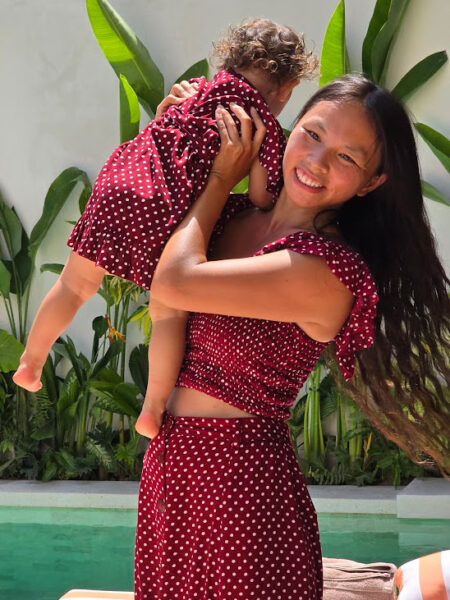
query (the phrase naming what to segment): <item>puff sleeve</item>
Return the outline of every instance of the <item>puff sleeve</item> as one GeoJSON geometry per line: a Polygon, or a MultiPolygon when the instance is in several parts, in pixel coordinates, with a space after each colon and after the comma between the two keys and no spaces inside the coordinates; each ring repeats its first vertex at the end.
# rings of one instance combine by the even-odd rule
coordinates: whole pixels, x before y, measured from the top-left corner
{"type": "Polygon", "coordinates": [[[354,302],[349,316],[334,340],[336,347],[336,360],[346,382],[353,376],[355,367],[355,352],[370,347],[374,341],[374,320],[376,313],[376,306],[379,300],[374,279],[368,267],[362,257],[354,250],[341,243],[310,232],[305,231],[298,233],[286,240],[282,247],[304,254],[311,254],[323,257],[332,272],[352,293],[354,297],[354,302]]]}

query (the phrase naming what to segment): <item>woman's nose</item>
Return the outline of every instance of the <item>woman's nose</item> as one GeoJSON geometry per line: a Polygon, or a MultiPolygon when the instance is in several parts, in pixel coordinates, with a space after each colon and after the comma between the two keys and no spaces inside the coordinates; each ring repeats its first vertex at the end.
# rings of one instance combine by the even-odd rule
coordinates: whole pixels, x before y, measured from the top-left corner
{"type": "Polygon", "coordinates": [[[329,165],[328,155],[326,149],[317,148],[315,151],[311,152],[308,157],[309,161],[309,166],[312,173],[325,173],[328,171],[329,165]]]}

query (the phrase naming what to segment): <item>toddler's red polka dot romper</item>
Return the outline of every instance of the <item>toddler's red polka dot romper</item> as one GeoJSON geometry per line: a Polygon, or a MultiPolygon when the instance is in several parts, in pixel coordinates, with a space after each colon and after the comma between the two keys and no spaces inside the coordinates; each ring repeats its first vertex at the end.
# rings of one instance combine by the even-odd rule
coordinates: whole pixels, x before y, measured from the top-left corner
{"type": "Polygon", "coordinates": [[[197,80],[199,92],[178,106],[173,106],[143,129],[134,139],[119,146],[113,152],[99,173],[84,212],[72,231],[68,244],[76,253],[95,262],[113,275],[130,280],[149,290],[154,271],[163,248],[170,235],[183,218],[192,202],[200,195],[206,184],[214,158],[220,148],[220,139],[215,120],[215,111],[219,103],[228,108],[231,101],[239,104],[249,113],[252,106],[256,108],[268,130],[259,154],[260,163],[268,170],[267,190],[276,197],[282,183],[282,158],[286,142],[283,130],[256,89],[242,76],[232,71],[219,71],[209,83],[203,77],[197,80]]]}
{"type": "MultiPolygon", "coordinates": [[[[145,455],[139,493],[135,556],[135,600],[320,600],[322,596],[322,559],[316,514],[295,456],[286,422],[298,392],[327,344],[315,341],[306,335],[296,324],[215,314],[191,313],[188,324],[186,353],[176,386],[196,389],[256,415],[252,417],[225,418],[174,416],[166,410],[160,432],[150,442],[145,455]]],[[[351,313],[335,340],[337,361],[346,379],[353,375],[356,351],[371,345],[377,295],[374,280],[360,255],[341,243],[311,232],[299,231],[262,247],[255,255],[286,249],[301,253],[322,256],[332,271],[353,293],[355,300],[351,313]]],[[[239,211],[251,206],[247,196],[236,195],[230,198],[214,233],[215,238],[230,218],[239,211]]]]}

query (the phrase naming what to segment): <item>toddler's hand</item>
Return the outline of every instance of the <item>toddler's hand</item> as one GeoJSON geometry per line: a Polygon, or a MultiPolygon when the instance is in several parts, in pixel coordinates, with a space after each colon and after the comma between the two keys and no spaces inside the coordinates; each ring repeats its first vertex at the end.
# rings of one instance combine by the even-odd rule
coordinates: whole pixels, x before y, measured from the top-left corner
{"type": "Polygon", "coordinates": [[[195,81],[191,84],[187,81],[184,80],[179,83],[174,84],[171,89],[168,96],[166,96],[158,106],[156,111],[155,118],[159,117],[172,105],[177,105],[179,104],[188,98],[193,96],[198,90],[198,85],[195,81]]]}

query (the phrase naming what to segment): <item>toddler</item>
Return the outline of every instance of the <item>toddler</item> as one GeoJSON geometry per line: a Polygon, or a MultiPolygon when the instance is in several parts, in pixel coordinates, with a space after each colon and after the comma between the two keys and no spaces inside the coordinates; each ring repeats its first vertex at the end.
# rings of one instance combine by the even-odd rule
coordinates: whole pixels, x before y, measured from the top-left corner
{"type": "MultiPolygon", "coordinates": [[[[214,45],[219,70],[210,82],[203,77],[191,81],[197,91],[178,105],[173,105],[149,124],[133,139],[118,146],[101,169],[84,212],[75,226],[68,241],[72,251],[58,280],[44,299],[33,322],[19,367],[13,378],[16,384],[30,391],[40,390],[42,369],[52,345],[67,327],[80,307],[96,293],[105,274],[111,274],[131,281],[148,290],[164,245],[195,199],[203,191],[220,144],[220,139],[214,117],[216,108],[221,105],[228,109],[232,103],[241,105],[249,115],[252,106],[257,110],[267,130],[260,152],[249,171],[249,195],[254,206],[270,210],[282,185],[282,160],[285,144],[284,133],[276,118],[287,102],[294,87],[315,70],[316,58],[305,50],[303,38],[289,28],[264,19],[253,19],[230,29],[227,36],[214,45]]],[[[149,349],[150,375],[144,406],[135,427],[138,432],[149,437],[157,434],[168,397],[175,383],[183,355],[186,314],[150,301],[152,337],[149,349]],[[166,365],[157,373],[151,373],[151,353],[158,356],[158,365],[166,365]]]]}

